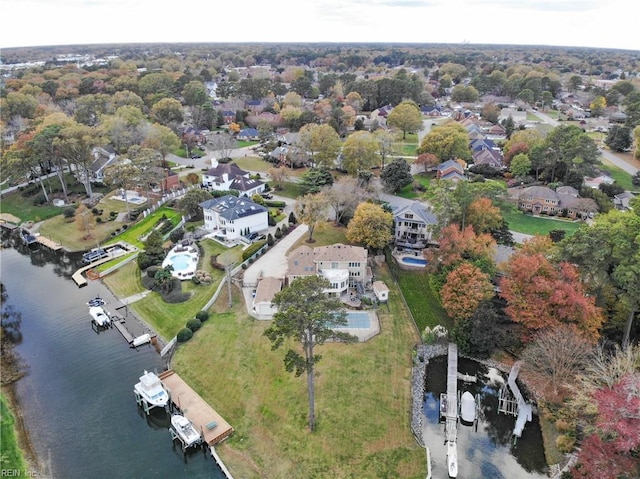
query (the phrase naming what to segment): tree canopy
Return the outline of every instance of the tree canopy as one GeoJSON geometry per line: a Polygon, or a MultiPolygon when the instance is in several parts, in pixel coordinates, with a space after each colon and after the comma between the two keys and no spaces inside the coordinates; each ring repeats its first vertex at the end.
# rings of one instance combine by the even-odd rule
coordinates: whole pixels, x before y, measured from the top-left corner
{"type": "Polygon", "coordinates": [[[356,209],[353,217],[349,223],[346,234],[347,239],[351,242],[365,245],[368,249],[375,250],[380,250],[392,241],[393,214],[385,211],[381,206],[371,203],[366,202],[359,205],[356,209]]]}

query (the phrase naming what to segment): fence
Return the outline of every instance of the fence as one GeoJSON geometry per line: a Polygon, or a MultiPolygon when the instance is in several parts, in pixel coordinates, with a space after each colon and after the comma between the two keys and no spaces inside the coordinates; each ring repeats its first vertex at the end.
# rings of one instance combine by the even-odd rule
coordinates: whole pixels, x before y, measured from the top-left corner
{"type": "Polygon", "coordinates": [[[142,212],[143,218],[148,216],[167,202],[185,195],[188,191],[196,187],[195,185],[191,185],[191,186],[177,190],[171,192],[164,196],[153,205],[142,212]]]}

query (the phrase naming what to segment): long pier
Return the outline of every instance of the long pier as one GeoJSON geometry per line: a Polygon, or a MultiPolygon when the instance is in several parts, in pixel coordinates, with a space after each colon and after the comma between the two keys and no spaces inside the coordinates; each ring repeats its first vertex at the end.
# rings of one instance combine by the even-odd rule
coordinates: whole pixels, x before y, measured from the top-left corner
{"type": "Polygon", "coordinates": [[[458,379],[458,358],[457,345],[453,343],[449,343],[448,348],[447,383],[447,392],[441,394],[440,401],[440,418],[445,417],[445,442],[447,446],[447,468],[449,473],[449,477],[457,477],[457,435],[458,413],[457,383],[458,379]]]}
{"type": "Polygon", "coordinates": [[[517,417],[513,433],[514,436],[521,437],[522,432],[526,423],[527,422],[532,420],[532,406],[525,401],[516,383],[516,379],[519,373],[522,361],[518,361],[513,365],[508,378],[508,384],[514,396],[517,403],[517,417]]]}

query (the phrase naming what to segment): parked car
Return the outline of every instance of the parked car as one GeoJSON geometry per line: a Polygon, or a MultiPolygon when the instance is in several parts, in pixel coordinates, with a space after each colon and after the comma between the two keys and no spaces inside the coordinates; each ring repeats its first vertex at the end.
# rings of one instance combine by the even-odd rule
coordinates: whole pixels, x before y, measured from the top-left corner
{"type": "Polygon", "coordinates": [[[262,198],[269,200],[273,198],[273,195],[266,193],[261,193],[262,198]]]}
{"type": "Polygon", "coordinates": [[[251,233],[247,238],[251,241],[253,241],[260,235],[256,232],[253,232],[255,233],[251,233]]]}
{"type": "Polygon", "coordinates": [[[191,157],[191,159],[198,159],[202,157],[202,155],[198,154],[192,154],[191,157]]]}

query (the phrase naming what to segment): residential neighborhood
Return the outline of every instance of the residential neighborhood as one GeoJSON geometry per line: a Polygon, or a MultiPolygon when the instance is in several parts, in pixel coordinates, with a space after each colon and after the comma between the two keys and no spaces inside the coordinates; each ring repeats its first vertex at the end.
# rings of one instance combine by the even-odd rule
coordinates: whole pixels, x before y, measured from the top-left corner
{"type": "MultiPolygon", "coordinates": [[[[475,45],[452,46],[175,44],[171,45],[89,46],[69,57],[65,47],[3,50],[0,54],[1,155],[0,162],[3,287],[3,369],[18,393],[26,382],[21,353],[36,373],[54,361],[35,358],[19,339],[51,316],[70,339],[78,336],[78,355],[111,351],[99,376],[111,387],[90,386],[119,407],[109,413],[115,425],[125,420],[146,452],[178,444],[184,454],[158,459],[172,476],[213,464],[219,477],[283,477],[428,477],[434,463],[434,477],[470,477],[479,470],[477,448],[487,447],[486,467],[500,477],[594,478],[608,464],[609,478],[635,477],[639,471],[637,431],[639,338],[640,132],[640,55],[635,51],[475,45]],[[166,388],[177,374],[207,408],[186,407],[174,396],[165,410],[151,411],[137,393],[119,404],[121,384],[153,371],[166,388]],[[33,319],[28,310],[42,307],[20,289],[40,275],[51,307],[33,319]],[[171,422],[177,414],[191,422],[205,454],[194,455],[171,422]],[[101,329],[84,313],[98,298],[112,311],[112,327],[101,329]],[[459,399],[454,390],[474,400],[471,419],[446,410],[459,399]],[[155,430],[171,430],[161,446],[155,430]],[[12,320],[24,302],[23,320],[12,320]],[[117,360],[120,375],[107,374],[117,360]]],[[[53,385],[82,383],[80,375],[97,376],[66,364],[64,373],[47,372],[53,385]]],[[[33,417],[24,422],[39,451],[48,439],[33,432],[33,417]]],[[[65,471],[65,451],[54,451],[56,470],[65,471]]],[[[22,394],[25,407],[41,407],[22,394]]],[[[103,475],[100,463],[90,475],[103,475]]]]}

